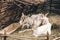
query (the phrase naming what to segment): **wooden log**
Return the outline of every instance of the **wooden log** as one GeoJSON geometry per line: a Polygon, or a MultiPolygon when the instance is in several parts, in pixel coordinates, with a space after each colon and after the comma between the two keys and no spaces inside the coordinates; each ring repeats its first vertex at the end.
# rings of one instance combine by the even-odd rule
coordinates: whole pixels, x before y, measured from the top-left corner
{"type": "Polygon", "coordinates": [[[17,0],[15,1],[22,3],[26,5],[32,5],[32,4],[28,2],[25,2],[17,0]]]}
{"type": "Polygon", "coordinates": [[[48,1],[46,0],[33,0],[35,1],[31,0],[14,0],[21,3],[22,3],[26,5],[34,5],[32,4],[36,5],[39,4],[43,4],[43,3],[48,1]]]}
{"type": "Polygon", "coordinates": [[[7,7],[5,7],[1,9],[1,12],[4,12],[5,11],[7,7]]]}
{"type": "MultiPolygon", "coordinates": [[[[4,35],[6,35],[6,30],[4,30],[4,35]]],[[[6,40],[7,36],[4,36],[4,40],[6,40]]]]}
{"type": "Polygon", "coordinates": [[[21,8],[23,7],[19,4],[18,6],[18,4],[14,2],[14,4],[21,8]]]}
{"type": "Polygon", "coordinates": [[[14,32],[14,31],[20,27],[20,24],[18,23],[14,23],[5,28],[1,30],[0,29],[0,34],[4,34],[4,30],[6,30],[6,34],[10,34],[14,32]]]}

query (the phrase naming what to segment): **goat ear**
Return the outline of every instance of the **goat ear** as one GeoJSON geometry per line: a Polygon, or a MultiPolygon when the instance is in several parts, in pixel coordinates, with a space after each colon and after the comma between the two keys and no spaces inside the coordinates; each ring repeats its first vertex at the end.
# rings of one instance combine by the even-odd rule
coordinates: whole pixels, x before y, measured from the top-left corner
{"type": "Polygon", "coordinates": [[[43,16],[46,16],[50,13],[47,13],[43,16]]]}
{"type": "Polygon", "coordinates": [[[24,16],[24,13],[22,13],[22,16],[24,16]]]}

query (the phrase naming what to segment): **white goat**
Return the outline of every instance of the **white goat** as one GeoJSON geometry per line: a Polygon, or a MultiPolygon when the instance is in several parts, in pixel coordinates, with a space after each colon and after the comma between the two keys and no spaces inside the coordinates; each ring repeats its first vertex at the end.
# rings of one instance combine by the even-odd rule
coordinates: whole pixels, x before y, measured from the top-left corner
{"type": "Polygon", "coordinates": [[[26,24],[27,28],[30,27],[35,28],[40,26],[41,22],[41,19],[43,14],[32,15],[31,17],[27,16],[25,16],[22,12],[22,16],[20,22],[19,21],[20,25],[24,26],[22,27],[23,29],[26,24]],[[33,23],[34,25],[33,27],[32,27],[33,23]],[[34,20],[34,23],[33,22],[34,20]]]}
{"type": "Polygon", "coordinates": [[[32,30],[33,28],[33,30],[40,26],[42,21],[42,18],[43,14],[36,14],[38,15],[33,15],[31,16],[33,20],[32,30]]]}
{"type": "Polygon", "coordinates": [[[27,26],[28,29],[29,27],[29,26],[33,24],[33,19],[30,18],[32,17],[26,16],[22,13],[22,16],[20,22],[19,20],[20,26],[21,24],[23,29],[25,25],[26,26],[27,26]]]}
{"type": "Polygon", "coordinates": [[[33,29],[33,34],[35,37],[47,35],[47,31],[48,32],[50,36],[51,32],[51,24],[49,22],[48,18],[45,16],[42,18],[43,20],[42,26],[38,27],[34,30],[33,29]]]}

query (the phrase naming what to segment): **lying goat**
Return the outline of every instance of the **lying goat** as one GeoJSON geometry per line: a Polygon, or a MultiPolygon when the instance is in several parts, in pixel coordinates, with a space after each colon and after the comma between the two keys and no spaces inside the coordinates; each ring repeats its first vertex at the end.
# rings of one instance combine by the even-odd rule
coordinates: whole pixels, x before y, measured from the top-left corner
{"type": "Polygon", "coordinates": [[[19,23],[20,23],[20,26],[21,24],[23,29],[25,25],[26,27],[27,25],[27,29],[28,27],[33,28],[32,26],[34,23],[34,27],[36,27],[40,26],[41,22],[41,18],[43,17],[40,16],[44,14],[42,14],[32,15],[31,17],[27,16],[25,16],[22,12],[22,16],[21,19],[19,23]]]}
{"type": "Polygon", "coordinates": [[[32,15],[31,17],[33,20],[32,29],[34,29],[40,26],[42,21],[42,18],[43,14],[39,14],[35,15],[32,15]]]}
{"type": "Polygon", "coordinates": [[[51,34],[51,24],[49,23],[49,19],[45,16],[47,15],[43,15],[42,18],[42,25],[39,27],[38,27],[33,30],[33,34],[35,37],[47,35],[47,31],[48,32],[50,36],[51,34]]]}
{"type": "Polygon", "coordinates": [[[33,19],[30,18],[32,17],[26,16],[22,13],[22,15],[21,19],[19,23],[20,23],[21,26],[22,24],[22,30],[26,25],[28,29],[30,26],[30,25],[34,24],[33,23],[33,19]]]}

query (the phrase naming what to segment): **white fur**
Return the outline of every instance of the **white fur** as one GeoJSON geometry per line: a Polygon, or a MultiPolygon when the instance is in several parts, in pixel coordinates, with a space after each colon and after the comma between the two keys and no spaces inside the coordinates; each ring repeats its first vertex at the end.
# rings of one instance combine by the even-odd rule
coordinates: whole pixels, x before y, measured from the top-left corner
{"type": "Polygon", "coordinates": [[[22,12],[22,16],[20,22],[19,20],[20,25],[28,24],[27,25],[27,27],[30,26],[30,28],[33,23],[35,28],[39,26],[41,23],[41,15],[43,14],[32,15],[31,17],[27,16],[25,16],[22,12]],[[25,18],[25,19],[24,20],[24,18],[25,18]]]}
{"type": "Polygon", "coordinates": [[[20,22],[19,20],[20,25],[26,25],[27,27],[28,29],[29,27],[29,26],[33,24],[33,19],[31,17],[27,16],[22,13],[22,16],[20,22]]]}
{"type": "Polygon", "coordinates": [[[47,17],[43,17],[43,20],[44,24],[43,25],[39,27],[34,30],[33,29],[33,34],[35,37],[47,35],[47,31],[48,32],[50,36],[51,34],[51,23],[50,25],[49,21],[47,17]]]}
{"type": "Polygon", "coordinates": [[[34,22],[33,21],[34,26],[32,27],[36,27],[35,28],[40,26],[42,20],[42,16],[41,18],[42,14],[38,14],[36,15],[32,15],[31,18],[32,18],[34,22]]]}
{"type": "Polygon", "coordinates": [[[33,30],[33,35],[36,37],[40,36],[47,35],[47,31],[48,32],[50,36],[51,34],[51,24],[49,23],[47,24],[39,27],[35,30],[33,30]]]}

